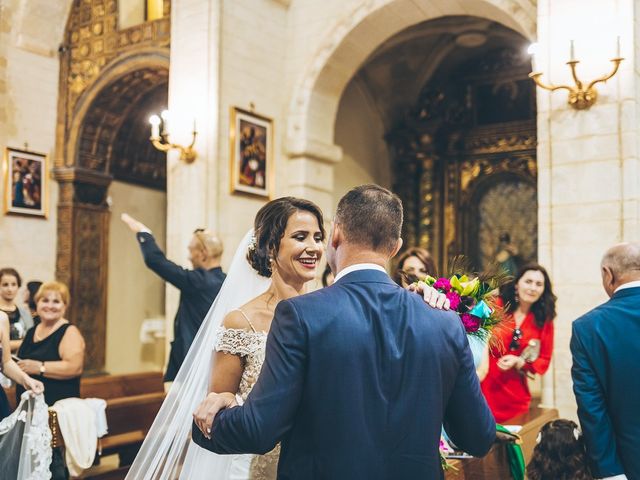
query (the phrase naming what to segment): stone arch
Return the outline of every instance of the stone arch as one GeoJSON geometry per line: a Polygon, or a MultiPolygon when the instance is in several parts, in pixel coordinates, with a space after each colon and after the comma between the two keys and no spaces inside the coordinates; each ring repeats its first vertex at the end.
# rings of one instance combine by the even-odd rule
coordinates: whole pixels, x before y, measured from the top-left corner
{"type": "MultiPolygon", "coordinates": [[[[69,127],[69,135],[66,142],[65,157],[75,166],[101,173],[108,174],[108,157],[104,157],[105,165],[101,160],[91,159],[90,144],[97,145],[102,131],[101,126],[108,126],[109,116],[117,113],[119,118],[125,118],[124,113],[133,107],[142,95],[160,83],[168,83],[169,67],[169,51],[165,48],[148,48],[134,51],[121,56],[105,66],[97,80],[78,98],[69,127]],[[88,131],[87,127],[92,125],[96,127],[88,131]]],[[[115,137],[116,129],[107,133],[107,138],[111,140],[115,137]]]]}
{"type": "Polygon", "coordinates": [[[445,2],[437,0],[368,0],[362,2],[336,22],[312,56],[313,60],[295,86],[289,110],[288,139],[288,150],[291,157],[324,157],[330,161],[338,161],[340,156],[339,148],[333,145],[334,124],[341,95],[349,81],[367,58],[383,41],[411,26],[439,17],[453,15],[467,15],[485,18],[502,24],[531,39],[535,38],[537,9],[532,0],[462,0],[458,2],[445,2]]]}

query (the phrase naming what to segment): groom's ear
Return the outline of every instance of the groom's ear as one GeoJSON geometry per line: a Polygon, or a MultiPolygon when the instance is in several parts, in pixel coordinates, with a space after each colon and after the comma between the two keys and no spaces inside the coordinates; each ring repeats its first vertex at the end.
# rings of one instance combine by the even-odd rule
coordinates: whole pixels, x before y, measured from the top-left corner
{"type": "Polygon", "coordinates": [[[396,255],[400,250],[402,248],[403,242],[402,238],[398,238],[396,245],[389,258],[392,258],[396,256],[396,255]]]}
{"type": "Polygon", "coordinates": [[[340,225],[334,221],[332,223],[331,235],[330,240],[332,248],[336,249],[343,241],[343,234],[341,230],[340,225]]]}

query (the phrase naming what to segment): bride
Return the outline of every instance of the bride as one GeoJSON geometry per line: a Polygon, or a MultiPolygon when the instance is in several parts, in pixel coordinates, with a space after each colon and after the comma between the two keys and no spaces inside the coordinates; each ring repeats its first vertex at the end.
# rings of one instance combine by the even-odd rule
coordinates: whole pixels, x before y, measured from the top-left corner
{"type": "Polygon", "coordinates": [[[266,340],[277,302],[304,293],[306,283],[316,278],[317,268],[323,253],[325,234],[321,209],[309,201],[292,197],[285,197],[268,202],[256,215],[253,232],[246,235],[235,254],[224,284],[205,319],[169,392],[128,474],[126,479],[177,479],[268,480],[275,479],[279,452],[278,447],[265,455],[245,455],[221,456],[202,449],[190,441],[192,413],[208,392],[237,392],[240,401],[245,401],[258,378],[264,358],[266,340]]]}

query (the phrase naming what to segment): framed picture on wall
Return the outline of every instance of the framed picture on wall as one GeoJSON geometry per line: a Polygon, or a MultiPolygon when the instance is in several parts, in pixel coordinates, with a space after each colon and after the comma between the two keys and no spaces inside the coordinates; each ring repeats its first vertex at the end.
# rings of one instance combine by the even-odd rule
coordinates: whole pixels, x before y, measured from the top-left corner
{"type": "Polygon", "coordinates": [[[43,154],[11,148],[6,148],[4,161],[5,193],[5,213],[42,217],[46,219],[47,213],[48,184],[47,177],[47,156],[43,154]]]}
{"type": "Polygon", "coordinates": [[[272,193],[273,163],[273,124],[272,119],[232,106],[230,118],[230,157],[231,189],[232,193],[240,192],[263,197],[270,198],[272,193]]]}

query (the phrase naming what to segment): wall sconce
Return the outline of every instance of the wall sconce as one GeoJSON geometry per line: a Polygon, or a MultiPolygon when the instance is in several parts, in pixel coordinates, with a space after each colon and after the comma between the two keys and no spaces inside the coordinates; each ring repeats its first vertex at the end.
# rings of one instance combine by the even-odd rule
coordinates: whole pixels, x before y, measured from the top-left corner
{"type": "Polygon", "coordinates": [[[193,149],[196,139],[197,133],[195,119],[193,124],[192,139],[191,144],[186,147],[176,144],[170,142],[168,124],[169,126],[169,112],[165,110],[161,113],[161,117],[155,114],[151,115],[148,122],[151,124],[151,135],[150,140],[156,149],[166,152],[172,149],[180,149],[180,160],[189,164],[194,162],[197,157],[197,152],[193,149]],[[162,131],[159,127],[162,126],[162,131]]]}
{"type": "Polygon", "coordinates": [[[570,106],[578,110],[588,109],[596,102],[598,95],[594,85],[605,82],[611,78],[617,73],[620,63],[625,59],[620,56],[620,37],[617,37],[617,46],[616,57],[611,59],[614,65],[612,70],[609,74],[594,80],[585,85],[578,77],[576,71],[576,65],[581,62],[575,59],[574,44],[573,39],[570,43],[570,59],[566,64],[570,67],[575,86],[546,84],[541,81],[542,72],[536,71],[536,67],[535,56],[537,48],[537,44],[532,44],[527,51],[532,55],[532,68],[533,72],[528,75],[539,87],[547,90],[554,91],[560,89],[565,89],[569,91],[568,102],[570,106]]]}

